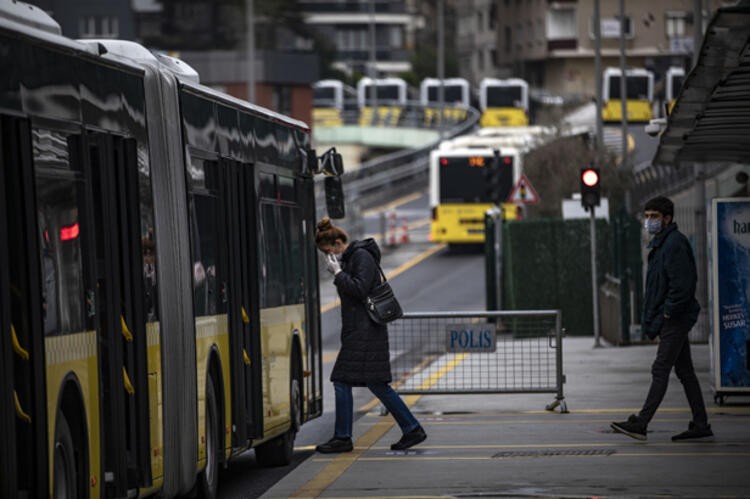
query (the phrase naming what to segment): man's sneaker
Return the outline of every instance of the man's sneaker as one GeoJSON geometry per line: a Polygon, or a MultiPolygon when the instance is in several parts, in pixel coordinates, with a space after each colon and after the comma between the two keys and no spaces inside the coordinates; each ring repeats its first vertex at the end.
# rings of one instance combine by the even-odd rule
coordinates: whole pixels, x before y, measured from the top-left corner
{"type": "Polygon", "coordinates": [[[351,452],[353,448],[352,438],[341,438],[335,437],[326,442],[315,447],[317,452],[326,454],[331,453],[336,453],[351,452]]]}
{"type": "Polygon", "coordinates": [[[622,433],[635,439],[642,440],[646,440],[647,438],[646,431],[648,426],[642,422],[636,415],[630,415],[627,421],[623,422],[612,422],[610,426],[616,432],[622,433]]]}
{"type": "Polygon", "coordinates": [[[397,450],[395,451],[405,450],[425,440],[427,437],[425,432],[421,426],[403,435],[399,441],[391,445],[391,450],[397,450]]]}
{"type": "Polygon", "coordinates": [[[689,440],[693,441],[702,440],[711,440],[714,435],[709,424],[701,428],[691,421],[688,430],[673,436],[672,437],[672,441],[682,441],[689,440]]]}

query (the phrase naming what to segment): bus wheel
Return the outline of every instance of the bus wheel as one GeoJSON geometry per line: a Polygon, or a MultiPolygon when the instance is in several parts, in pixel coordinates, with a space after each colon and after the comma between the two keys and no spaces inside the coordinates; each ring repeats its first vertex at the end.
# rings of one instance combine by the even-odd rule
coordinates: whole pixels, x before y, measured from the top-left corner
{"type": "Polygon", "coordinates": [[[58,412],[56,419],[55,439],[53,463],[53,483],[54,499],[78,499],[75,454],[73,440],[71,431],[66,419],[62,412],[58,412]]]}
{"type": "Polygon", "coordinates": [[[220,422],[217,399],[215,392],[215,386],[211,375],[209,375],[207,380],[206,391],[206,409],[205,424],[206,446],[206,466],[200,476],[200,496],[205,499],[216,499],[218,496],[218,483],[219,465],[221,449],[220,440],[220,422]]]}
{"type": "Polygon", "coordinates": [[[299,354],[295,353],[292,363],[292,374],[290,382],[290,429],[282,435],[259,446],[255,449],[256,457],[258,463],[264,466],[284,466],[290,464],[293,456],[294,441],[302,422],[302,378],[299,358],[299,354]]]}

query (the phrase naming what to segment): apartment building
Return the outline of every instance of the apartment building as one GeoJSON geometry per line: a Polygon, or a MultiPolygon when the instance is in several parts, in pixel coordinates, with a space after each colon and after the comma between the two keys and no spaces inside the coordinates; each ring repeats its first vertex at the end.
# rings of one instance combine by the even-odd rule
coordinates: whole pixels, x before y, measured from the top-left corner
{"type": "MultiPolygon", "coordinates": [[[[498,66],[528,80],[532,86],[544,88],[553,93],[593,96],[595,92],[593,18],[594,0],[495,0],[497,19],[496,53],[498,66]]],[[[669,66],[689,66],[693,50],[693,0],[625,0],[625,38],[627,66],[652,69],[656,74],[657,86],[669,66]]],[[[619,0],[600,0],[602,67],[619,66],[620,41],[619,0]]],[[[713,10],[723,5],[735,3],[717,0],[704,0],[703,24],[704,28],[713,10]]]]}
{"type": "Polygon", "coordinates": [[[460,76],[469,80],[476,87],[481,79],[485,77],[496,77],[511,76],[511,68],[507,66],[500,66],[497,55],[497,43],[499,22],[498,5],[497,0],[454,0],[451,2],[455,13],[455,48],[457,56],[460,76]]]}
{"type": "Polygon", "coordinates": [[[416,13],[415,0],[297,0],[307,25],[332,43],[335,49],[333,67],[350,75],[354,72],[370,75],[371,44],[371,26],[375,27],[375,68],[378,75],[394,75],[412,70],[411,59],[415,38],[415,32],[424,26],[424,18],[416,13]]]}

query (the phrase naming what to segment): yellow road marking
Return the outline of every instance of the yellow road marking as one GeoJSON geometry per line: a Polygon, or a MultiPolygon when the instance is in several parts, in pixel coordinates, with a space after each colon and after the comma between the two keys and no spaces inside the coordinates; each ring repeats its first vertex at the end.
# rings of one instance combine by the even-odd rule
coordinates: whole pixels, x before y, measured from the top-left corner
{"type": "MultiPolygon", "coordinates": [[[[430,256],[445,248],[446,244],[437,244],[412,258],[395,269],[386,274],[387,279],[390,279],[402,273],[418,264],[430,256]]],[[[321,313],[325,313],[341,305],[338,298],[333,301],[322,306],[321,307],[321,313]]]]}
{"type": "MultiPolygon", "coordinates": [[[[547,424],[554,425],[571,424],[608,423],[612,422],[612,419],[579,419],[555,418],[544,420],[540,419],[536,420],[523,420],[503,419],[505,420],[490,419],[471,421],[448,420],[440,421],[436,421],[428,419],[426,424],[433,425],[480,425],[525,424],[547,424]]],[[[659,418],[659,422],[684,422],[684,419],[671,419],[659,418]]],[[[548,412],[550,415],[558,413],[548,412]]]]}
{"type": "MultiPolygon", "coordinates": [[[[574,455],[576,454],[553,456],[510,456],[504,457],[482,456],[437,456],[394,454],[395,455],[363,457],[358,460],[363,462],[413,460],[416,459],[422,461],[497,461],[515,459],[535,459],[548,458],[552,459],[569,458],[605,458],[628,457],[652,457],[656,458],[671,457],[705,457],[709,456],[716,457],[749,457],[750,453],[746,452],[659,452],[652,453],[634,452],[615,452],[611,454],[587,455],[574,455]]],[[[313,462],[324,462],[329,459],[324,458],[313,458],[313,462]]]]}
{"type": "MultiPolygon", "coordinates": [[[[332,484],[370,448],[392,428],[395,423],[391,420],[385,420],[376,423],[363,435],[355,443],[355,448],[351,453],[339,455],[331,460],[318,475],[294,492],[291,497],[317,497],[322,493],[332,484]]],[[[469,355],[466,353],[458,355],[421,384],[419,389],[427,389],[462,362],[469,355]]],[[[404,397],[405,404],[411,408],[421,396],[416,395],[404,397]]]]}

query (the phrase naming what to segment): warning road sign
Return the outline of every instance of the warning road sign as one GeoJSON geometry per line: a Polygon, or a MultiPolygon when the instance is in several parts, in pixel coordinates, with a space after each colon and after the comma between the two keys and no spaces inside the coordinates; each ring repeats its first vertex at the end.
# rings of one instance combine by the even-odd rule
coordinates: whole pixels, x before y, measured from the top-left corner
{"type": "Polygon", "coordinates": [[[521,203],[526,204],[537,203],[541,200],[526,176],[522,174],[520,178],[509,195],[507,202],[512,203],[521,203]]]}

